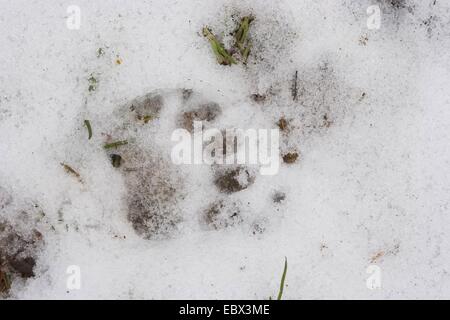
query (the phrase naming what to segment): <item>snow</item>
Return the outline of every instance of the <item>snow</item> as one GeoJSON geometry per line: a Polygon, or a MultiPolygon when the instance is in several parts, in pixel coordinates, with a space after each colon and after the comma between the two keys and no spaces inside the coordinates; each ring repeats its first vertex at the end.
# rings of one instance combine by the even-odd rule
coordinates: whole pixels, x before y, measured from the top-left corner
{"type": "Polygon", "coordinates": [[[450,73],[449,39],[450,5],[444,0],[410,1],[367,0],[305,1],[182,1],[51,1],[0,0],[0,119],[0,218],[5,218],[26,237],[34,227],[43,235],[43,243],[33,249],[37,259],[33,278],[14,280],[9,297],[23,299],[267,299],[277,294],[285,256],[289,261],[284,299],[340,299],[449,298],[450,239],[448,234],[450,177],[449,165],[450,73]],[[196,103],[218,103],[222,113],[206,125],[214,128],[273,129],[281,117],[287,119],[289,131],[280,134],[280,156],[288,152],[299,152],[299,158],[294,164],[281,164],[277,175],[256,175],[253,184],[241,172],[238,179],[247,188],[228,194],[219,191],[213,180],[218,168],[207,165],[173,165],[170,160],[172,132],[179,127],[179,115],[194,108],[184,102],[182,89],[192,89],[196,103]],[[256,16],[249,33],[254,45],[247,68],[241,65],[225,66],[218,65],[207,41],[200,33],[205,24],[232,45],[233,18],[250,14],[256,16]],[[146,124],[136,123],[129,107],[150,93],[164,98],[160,112],[146,124]],[[160,215],[143,223],[152,231],[140,233],[129,220],[131,198],[148,207],[160,206],[160,215]],[[80,30],[71,30],[66,27],[68,5],[77,5],[81,11],[80,30]],[[382,13],[381,29],[367,29],[368,6],[379,5],[382,13]],[[81,289],[67,288],[67,267],[75,265],[81,269],[81,289]],[[370,264],[381,268],[381,287],[371,290],[366,284],[370,264]],[[222,203],[225,209],[218,224],[210,224],[205,216],[213,203],[222,203]],[[116,151],[124,157],[122,168],[114,168],[108,156],[116,151]],[[298,73],[299,100],[292,100],[291,87],[296,69],[298,73]],[[104,143],[128,139],[128,145],[105,151],[104,143]],[[83,120],[91,121],[94,135],[89,141],[83,120]],[[78,172],[82,181],[64,170],[63,162],[78,172]],[[89,76],[97,78],[97,88],[89,93],[89,76]],[[267,95],[266,101],[256,102],[249,97],[253,94],[267,95]],[[272,199],[280,191],[287,197],[278,203],[272,199]],[[25,210],[28,220],[20,218],[25,210]],[[96,56],[100,47],[105,54],[96,56]]]}

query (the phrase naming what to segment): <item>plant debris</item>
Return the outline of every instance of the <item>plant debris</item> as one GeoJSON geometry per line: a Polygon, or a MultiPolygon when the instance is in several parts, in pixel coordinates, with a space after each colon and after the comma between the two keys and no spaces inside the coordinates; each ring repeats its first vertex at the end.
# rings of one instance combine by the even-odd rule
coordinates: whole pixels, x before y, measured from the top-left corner
{"type": "Polygon", "coordinates": [[[100,47],[99,49],[98,47],[96,54],[97,52],[97,58],[99,58],[105,55],[105,51],[104,49],[100,47]]]}
{"type": "Polygon", "coordinates": [[[291,91],[291,93],[293,101],[297,101],[298,97],[298,72],[296,69],[294,76],[291,91]]]}
{"type": "Polygon", "coordinates": [[[61,163],[61,164],[67,173],[68,173],[74,176],[81,182],[82,182],[82,180],[80,174],[70,166],[64,163],[61,163]]]}
{"type": "Polygon", "coordinates": [[[229,65],[238,63],[237,62],[232,56],[216,38],[212,33],[208,27],[204,27],[203,30],[203,36],[205,36],[209,41],[211,45],[213,51],[219,64],[224,65],[229,65]]]}
{"type": "Polygon", "coordinates": [[[289,152],[291,153],[287,153],[282,157],[284,162],[288,164],[291,164],[296,162],[299,156],[300,155],[296,152],[289,152]]]}
{"type": "Polygon", "coordinates": [[[253,16],[244,16],[240,21],[238,26],[234,32],[234,37],[235,41],[232,48],[231,47],[228,51],[221,42],[219,42],[210,29],[206,26],[203,28],[202,33],[209,41],[219,64],[224,65],[228,65],[237,64],[237,60],[233,57],[233,53],[239,52],[240,56],[240,61],[245,65],[247,62],[251,49],[252,45],[248,37],[250,25],[254,18],[253,16]]]}
{"type": "Polygon", "coordinates": [[[130,111],[134,113],[137,120],[142,121],[146,124],[150,121],[157,118],[160,113],[164,103],[162,96],[158,94],[148,94],[143,97],[133,100],[133,101],[130,107],[130,111]]]}
{"type": "Polygon", "coordinates": [[[0,269],[0,297],[1,295],[1,294],[6,293],[10,290],[11,286],[11,281],[10,276],[8,273],[4,272],[0,269]]]}
{"type": "Polygon", "coordinates": [[[146,124],[153,119],[153,116],[149,115],[146,115],[142,116],[138,115],[137,118],[138,120],[142,121],[146,124]]]}
{"type": "Polygon", "coordinates": [[[284,118],[280,118],[278,122],[277,123],[278,126],[281,131],[286,131],[288,128],[288,121],[284,118]]]}
{"type": "Polygon", "coordinates": [[[235,45],[236,47],[239,51],[241,55],[243,64],[246,64],[250,53],[251,48],[251,44],[248,38],[248,34],[250,25],[253,20],[255,19],[251,16],[247,16],[242,18],[240,24],[238,28],[235,32],[235,45]]]}
{"type": "Polygon", "coordinates": [[[116,148],[120,146],[127,145],[128,143],[128,141],[126,140],[121,140],[123,141],[118,141],[110,143],[108,143],[104,145],[104,149],[107,149],[116,148]]]}
{"type": "Polygon", "coordinates": [[[93,75],[92,73],[88,79],[89,84],[88,91],[91,92],[95,91],[97,89],[98,81],[93,75]]]}
{"type": "Polygon", "coordinates": [[[91,125],[89,120],[84,120],[84,123],[88,131],[88,137],[89,141],[91,139],[93,134],[91,125]]]}

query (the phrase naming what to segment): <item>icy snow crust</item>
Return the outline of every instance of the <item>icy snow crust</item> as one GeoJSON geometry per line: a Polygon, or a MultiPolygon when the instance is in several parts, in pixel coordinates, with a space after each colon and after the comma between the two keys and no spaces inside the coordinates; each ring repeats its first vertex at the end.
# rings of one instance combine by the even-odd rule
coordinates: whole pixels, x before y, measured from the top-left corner
{"type": "Polygon", "coordinates": [[[31,275],[5,259],[1,267],[13,276],[8,298],[130,299],[267,299],[276,295],[285,255],[289,263],[285,299],[328,298],[449,298],[449,165],[450,70],[449,39],[450,7],[447,1],[359,1],[207,1],[73,1],[81,10],[81,29],[69,30],[66,25],[68,3],[63,1],[0,1],[0,158],[0,231],[0,255],[34,259],[31,275]],[[276,176],[259,176],[255,167],[175,166],[170,159],[172,130],[189,123],[191,116],[206,118],[205,125],[217,128],[276,128],[284,118],[279,154],[299,153],[295,162],[282,164],[276,176]],[[206,24],[229,46],[236,21],[249,13],[256,17],[249,30],[253,48],[247,66],[219,66],[201,30],[206,24]],[[366,8],[377,3],[382,11],[381,29],[368,30],[366,8]],[[381,289],[369,290],[366,285],[368,265],[377,265],[381,271],[381,289]],[[67,267],[74,265],[81,267],[81,290],[67,289],[67,267]],[[128,145],[106,151],[102,144],[127,139],[128,145]],[[111,166],[111,153],[119,153],[124,161],[119,169],[111,166]],[[297,70],[298,99],[292,99],[292,80],[297,70]],[[93,137],[88,141],[84,119],[92,123],[93,137]],[[77,171],[79,177],[64,169],[62,162],[77,171]],[[95,89],[89,91],[90,77],[96,78],[95,89]],[[151,119],[146,123],[141,118],[150,111],[151,119]]]}

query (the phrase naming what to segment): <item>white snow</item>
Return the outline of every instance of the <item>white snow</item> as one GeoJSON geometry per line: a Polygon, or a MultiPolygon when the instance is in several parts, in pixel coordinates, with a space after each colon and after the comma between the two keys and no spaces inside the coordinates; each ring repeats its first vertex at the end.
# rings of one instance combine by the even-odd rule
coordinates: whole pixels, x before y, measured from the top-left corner
{"type": "MultiPolygon", "coordinates": [[[[45,219],[36,219],[37,209],[27,211],[44,237],[44,245],[37,251],[36,277],[12,283],[11,298],[40,299],[266,299],[277,294],[285,256],[289,262],[284,299],[339,299],[450,298],[450,237],[448,233],[450,178],[450,90],[450,3],[444,0],[404,1],[373,0],[281,1],[210,1],[190,0],[118,1],[60,1],[0,0],[0,205],[0,216],[16,222],[20,211],[35,203],[45,214],[45,219]],[[214,169],[206,165],[173,166],[170,161],[172,131],[177,128],[177,118],[184,109],[180,90],[191,89],[202,101],[219,103],[223,113],[208,125],[219,128],[275,128],[281,116],[289,120],[290,133],[281,136],[280,153],[298,151],[300,156],[296,164],[281,164],[277,176],[255,175],[255,181],[244,190],[227,195],[219,192],[214,184],[214,169]],[[128,219],[127,196],[144,191],[133,177],[113,167],[103,146],[104,142],[130,139],[123,152],[129,153],[123,167],[158,161],[146,167],[145,175],[177,189],[161,222],[178,221],[164,236],[147,239],[136,233],[128,219]],[[247,65],[219,66],[201,30],[206,24],[229,44],[234,26],[230,17],[251,14],[257,18],[249,29],[254,46],[247,65]],[[130,102],[151,92],[162,95],[165,101],[159,116],[147,124],[127,125],[130,102]],[[225,228],[213,228],[204,221],[209,205],[221,199],[230,213],[238,205],[242,221],[225,228]],[[375,4],[382,9],[381,29],[368,30],[366,8],[375,4]],[[81,267],[81,289],[67,289],[67,267],[74,265],[81,267]],[[77,5],[81,11],[80,30],[67,29],[68,5],[77,5]],[[370,290],[366,284],[370,264],[381,269],[381,288],[370,290]],[[299,101],[293,102],[290,91],[295,71],[298,69],[299,101]],[[80,174],[82,184],[60,165],[68,164],[80,174]],[[253,94],[267,94],[267,101],[258,104],[248,98],[253,94]],[[94,135],[89,141],[83,120],[90,119],[94,135]],[[88,89],[91,74],[98,80],[98,89],[89,93],[88,89]],[[276,192],[286,193],[286,199],[277,204],[271,199],[276,192]],[[324,124],[324,113],[332,123],[324,124]],[[106,53],[97,57],[99,47],[106,53]]],[[[166,195],[156,186],[148,201],[160,204],[166,195]]]]}

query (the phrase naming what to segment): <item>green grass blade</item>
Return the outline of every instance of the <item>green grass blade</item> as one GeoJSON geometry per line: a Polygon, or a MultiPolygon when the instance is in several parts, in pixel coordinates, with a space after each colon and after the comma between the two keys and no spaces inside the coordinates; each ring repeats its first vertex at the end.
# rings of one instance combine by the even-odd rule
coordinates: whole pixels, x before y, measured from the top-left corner
{"type": "Polygon", "coordinates": [[[122,141],[118,141],[111,143],[110,143],[104,145],[104,149],[107,149],[116,148],[120,146],[127,145],[128,143],[127,139],[122,141]]]}
{"type": "Polygon", "coordinates": [[[250,43],[243,51],[242,53],[243,61],[244,64],[247,64],[248,57],[250,53],[251,47],[250,43]]]}
{"type": "Polygon", "coordinates": [[[280,287],[278,295],[277,300],[281,300],[284,288],[286,275],[287,273],[287,266],[288,268],[287,258],[285,258],[284,270],[282,276],[280,284],[280,287]]]}
{"type": "Polygon", "coordinates": [[[254,18],[250,16],[246,16],[241,19],[241,21],[240,25],[235,34],[235,38],[238,43],[243,44],[246,42],[250,25],[250,24],[254,19],[254,18]]]}
{"type": "Polygon", "coordinates": [[[89,120],[84,120],[84,123],[88,131],[88,137],[89,141],[91,139],[93,134],[91,125],[89,120]]]}
{"type": "Polygon", "coordinates": [[[223,46],[216,38],[207,27],[204,27],[202,31],[203,35],[209,40],[210,44],[219,64],[228,65],[234,64],[238,63],[236,61],[223,46]]]}
{"type": "Polygon", "coordinates": [[[242,56],[244,65],[246,63],[250,50],[251,45],[249,40],[248,39],[248,35],[251,22],[255,19],[251,16],[247,16],[242,18],[240,24],[238,28],[235,32],[235,45],[239,50],[242,56]]]}

